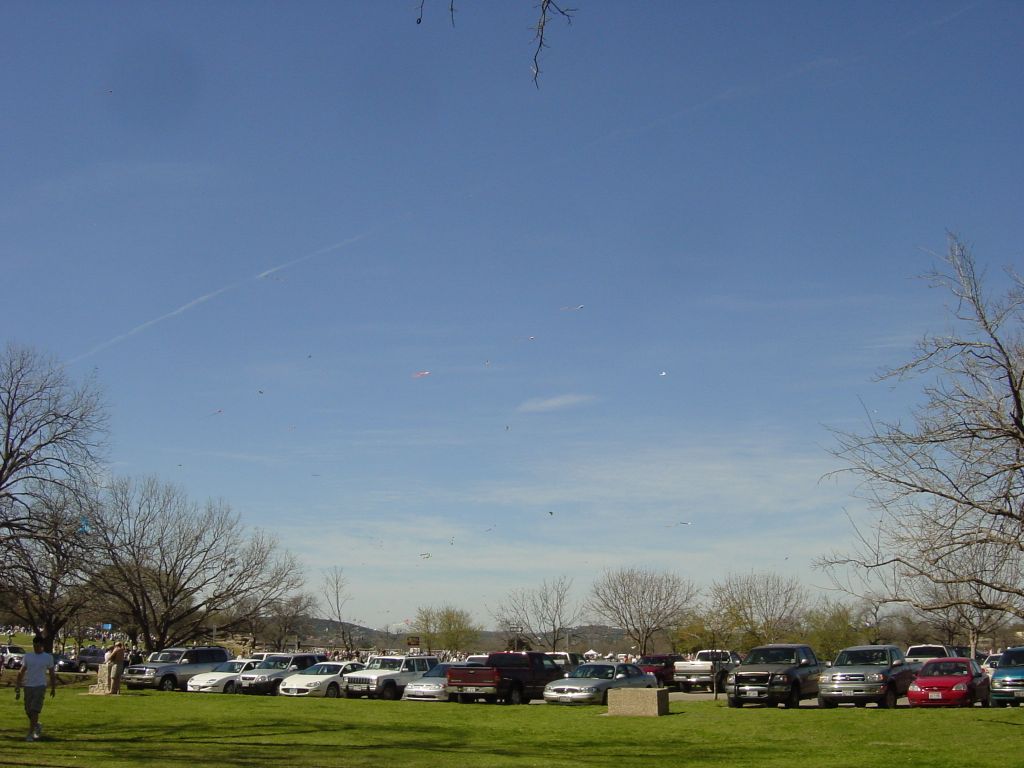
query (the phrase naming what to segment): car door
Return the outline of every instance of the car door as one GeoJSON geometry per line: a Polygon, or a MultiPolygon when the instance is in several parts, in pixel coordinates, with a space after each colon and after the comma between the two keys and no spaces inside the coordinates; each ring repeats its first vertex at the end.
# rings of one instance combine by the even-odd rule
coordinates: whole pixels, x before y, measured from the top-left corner
{"type": "Polygon", "coordinates": [[[813,651],[808,647],[798,648],[798,661],[800,665],[797,673],[800,680],[801,691],[806,696],[816,696],[819,690],[818,681],[821,670],[820,665],[813,651]]]}

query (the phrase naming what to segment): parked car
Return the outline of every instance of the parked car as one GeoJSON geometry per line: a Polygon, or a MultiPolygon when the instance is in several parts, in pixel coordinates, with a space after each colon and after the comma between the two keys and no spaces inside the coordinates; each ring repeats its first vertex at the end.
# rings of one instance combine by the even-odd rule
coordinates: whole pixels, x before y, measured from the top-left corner
{"type": "Polygon", "coordinates": [[[659,686],[672,686],[676,662],[684,659],[679,654],[643,655],[636,663],[644,672],[654,675],[659,682],[659,686]]]}
{"type": "Polygon", "coordinates": [[[985,707],[990,706],[990,681],[974,659],[964,657],[932,658],[922,666],[916,678],[909,688],[907,696],[911,707],[928,706],[972,706],[979,702],[985,707]]]}
{"type": "Polygon", "coordinates": [[[831,667],[822,672],[819,677],[818,705],[823,708],[832,708],[841,703],[852,703],[861,707],[872,702],[883,708],[895,708],[898,698],[905,696],[917,670],[907,664],[902,650],[894,645],[864,645],[844,649],[838,653],[831,667]]]}
{"type": "Polygon", "coordinates": [[[730,672],[726,680],[727,701],[729,707],[741,707],[746,703],[756,703],[770,705],[784,704],[788,708],[798,707],[802,699],[817,697],[819,688],[818,679],[825,667],[817,658],[810,646],[799,644],[775,644],[757,647],[751,650],[740,665],[730,672]]]}
{"type": "Polygon", "coordinates": [[[1009,705],[1018,706],[1024,701],[1024,645],[1006,649],[1000,657],[998,665],[992,675],[990,683],[990,700],[993,705],[1004,707],[1009,705]]]}
{"type": "Polygon", "coordinates": [[[542,696],[546,684],[563,677],[566,673],[544,652],[500,652],[489,654],[485,665],[452,667],[448,671],[448,685],[450,693],[463,703],[469,703],[480,699],[490,702],[501,701],[510,704],[527,704],[532,699],[542,696]]]}
{"type": "Polygon", "coordinates": [[[2,658],[4,667],[11,669],[19,669],[22,663],[22,659],[26,652],[24,648],[20,646],[7,644],[9,645],[0,645],[0,658],[2,658]]]}
{"type": "Polygon", "coordinates": [[[315,697],[340,698],[345,686],[344,675],[361,670],[366,666],[359,661],[321,661],[306,669],[284,678],[279,688],[279,694],[295,697],[315,697]]]}
{"type": "Polygon", "coordinates": [[[908,663],[919,666],[930,659],[937,658],[945,658],[958,657],[961,655],[954,651],[952,647],[939,644],[920,644],[909,646],[905,654],[908,663]]]}
{"type": "Polygon", "coordinates": [[[397,700],[401,697],[407,685],[421,676],[439,663],[437,656],[416,654],[404,656],[377,656],[370,659],[364,669],[345,675],[345,692],[347,697],[356,698],[364,695],[372,698],[376,697],[387,700],[397,700]]]}
{"type": "Polygon", "coordinates": [[[192,692],[223,693],[229,694],[238,692],[240,674],[255,667],[260,661],[253,659],[232,659],[219,664],[207,673],[200,673],[192,676],[187,683],[187,691],[192,692]]]}
{"type": "Polygon", "coordinates": [[[53,653],[55,671],[60,672],[66,672],[73,673],[78,672],[78,662],[64,653],[53,653]]]}
{"type": "Polygon", "coordinates": [[[135,665],[129,665],[123,674],[122,681],[129,689],[149,687],[166,691],[185,690],[188,682],[194,675],[211,671],[220,664],[230,659],[232,655],[222,646],[197,646],[168,648],[151,655],[148,661],[135,665]]]}
{"type": "Polygon", "coordinates": [[[991,679],[1000,662],[1001,654],[989,654],[981,664],[982,671],[986,673],[991,679]]]}
{"type": "Polygon", "coordinates": [[[450,697],[447,682],[447,669],[462,665],[450,663],[439,663],[433,667],[419,678],[412,681],[407,684],[402,696],[402,700],[427,701],[449,701],[450,697]]]}
{"type": "Polygon", "coordinates": [[[574,672],[568,674],[565,678],[548,683],[542,691],[545,703],[575,704],[607,704],[609,689],[630,687],[647,688],[660,688],[659,680],[652,674],[645,672],[635,664],[624,663],[594,662],[580,665],[574,672]]]}
{"type": "Polygon", "coordinates": [[[317,655],[302,653],[300,654],[277,654],[269,656],[248,671],[241,673],[239,680],[240,692],[248,694],[266,694],[277,695],[281,684],[287,677],[307,669],[320,661],[317,655]]]}
{"type": "Polygon", "coordinates": [[[77,670],[82,673],[90,671],[97,671],[100,665],[105,663],[106,652],[103,648],[95,646],[88,646],[78,650],[74,658],[77,663],[77,670]]]}
{"type": "Polygon", "coordinates": [[[730,650],[716,649],[705,649],[697,652],[693,659],[680,659],[674,662],[673,681],[683,692],[689,692],[692,687],[696,686],[719,690],[723,689],[728,673],[743,661],[738,654],[730,650]]]}
{"type": "Polygon", "coordinates": [[[584,660],[581,654],[570,652],[564,652],[551,651],[546,654],[565,672],[571,672],[584,660]]]}

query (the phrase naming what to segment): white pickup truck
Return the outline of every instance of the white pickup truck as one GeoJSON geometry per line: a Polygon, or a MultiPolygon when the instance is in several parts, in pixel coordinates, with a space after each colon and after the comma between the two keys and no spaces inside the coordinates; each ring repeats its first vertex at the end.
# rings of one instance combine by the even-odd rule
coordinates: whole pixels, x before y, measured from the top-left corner
{"type": "Polygon", "coordinates": [[[733,651],[717,649],[699,650],[692,661],[676,661],[674,665],[673,683],[683,691],[688,692],[694,686],[722,689],[728,672],[741,663],[741,658],[733,651]]]}

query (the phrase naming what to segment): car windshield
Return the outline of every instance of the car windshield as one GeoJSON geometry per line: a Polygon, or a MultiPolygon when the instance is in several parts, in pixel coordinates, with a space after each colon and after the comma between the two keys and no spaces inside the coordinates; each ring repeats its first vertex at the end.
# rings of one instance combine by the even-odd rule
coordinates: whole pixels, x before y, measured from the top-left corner
{"type": "Polygon", "coordinates": [[[606,679],[614,679],[615,667],[612,665],[596,664],[585,664],[580,666],[572,673],[572,677],[577,678],[606,679]]]}
{"type": "Polygon", "coordinates": [[[946,649],[940,646],[914,646],[910,648],[909,647],[907,655],[921,657],[921,656],[938,657],[947,655],[946,649]]]}
{"type": "Polygon", "coordinates": [[[366,668],[371,670],[375,669],[386,670],[400,670],[402,665],[402,659],[378,657],[371,660],[368,664],[366,668]]]}
{"type": "Polygon", "coordinates": [[[754,648],[745,660],[744,664],[791,664],[795,663],[795,651],[792,649],[780,648],[754,648]]]}
{"type": "Polygon", "coordinates": [[[259,669],[269,669],[280,670],[287,669],[290,661],[290,657],[268,657],[258,664],[256,668],[259,669]]]}
{"type": "Polygon", "coordinates": [[[837,657],[833,666],[859,666],[870,665],[887,666],[889,662],[888,652],[883,649],[862,649],[858,650],[844,650],[837,657]]]}
{"type": "Polygon", "coordinates": [[[436,665],[422,676],[426,678],[432,678],[437,677],[444,678],[446,677],[447,669],[453,665],[441,663],[436,665]]]}
{"type": "Polygon", "coordinates": [[[151,656],[150,661],[157,662],[177,662],[182,657],[183,653],[179,651],[170,652],[164,651],[155,654],[151,656]]]}
{"type": "Polygon", "coordinates": [[[655,666],[665,666],[669,664],[669,660],[663,657],[654,657],[644,656],[646,657],[641,657],[637,663],[640,665],[655,666]]]}
{"type": "Polygon", "coordinates": [[[1024,649],[1012,651],[1007,651],[1002,654],[999,661],[999,668],[1010,667],[1015,667],[1024,666],[1024,649]]]}
{"type": "Polygon", "coordinates": [[[245,664],[245,661],[235,660],[229,660],[218,665],[211,671],[216,672],[236,673],[242,671],[245,664]]]}
{"type": "Polygon", "coordinates": [[[320,676],[327,676],[339,674],[343,665],[336,663],[319,663],[303,671],[303,675],[320,676]]]}
{"type": "Polygon", "coordinates": [[[26,653],[23,647],[18,646],[12,645],[7,647],[8,653],[15,654],[22,654],[26,653]]]}
{"type": "Polygon", "coordinates": [[[960,662],[938,661],[940,662],[928,662],[920,669],[919,677],[966,676],[971,674],[967,664],[960,662]]]}

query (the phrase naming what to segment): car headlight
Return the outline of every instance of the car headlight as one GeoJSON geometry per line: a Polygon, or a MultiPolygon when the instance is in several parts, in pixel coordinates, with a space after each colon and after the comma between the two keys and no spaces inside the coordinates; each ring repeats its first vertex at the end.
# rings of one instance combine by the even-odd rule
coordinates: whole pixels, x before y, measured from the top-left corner
{"type": "Polygon", "coordinates": [[[958,692],[964,692],[968,690],[967,683],[959,683],[954,685],[952,690],[958,692]]]}
{"type": "Polygon", "coordinates": [[[316,680],[308,683],[306,687],[310,689],[315,689],[320,687],[323,681],[316,680]]]}
{"type": "Polygon", "coordinates": [[[155,676],[157,670],[148,668],[143,671],[144,676],[155,676]]]}
{"type": "Polygon", "coordinates": [[[736,678],[734,674],[729,674],[726,679],[726,684],[729,685],[734,685],[736,681],[736,678]]]}
{"type": "Polygon", "coordinates": [[[919,692],[922,690],[916,682],[915,683],[911,683],[908,689],[910,691],[919,692]]]}
{"type": "Polygon", "coordinates": [[[260,675],[255,678],[256,682],[268,682],[269,679],[267,675],[260,675]]]}
{"type": "Polygon", "coordinates": [[[831,681],[831,676],[828,674],[821,674],[819,678],[819,682],[823,683],[827,683],[831,681]]]}
{"type": "Polygon", "coordinates": [[[865,682],[878,683],[884,682],[887,680],[887,676],[883,673],[871,673],[865,675],[865,682]]]}
{"type": "Polygon", "coordinates": [[[789,675],[786,673],[776,673],[771,676],[771,682],[775,684],[779,684],[784,685],[789,683],[790,679],[789,675]]]}

